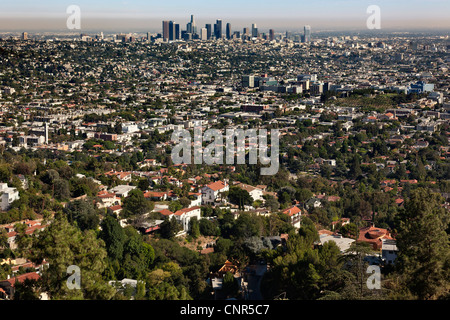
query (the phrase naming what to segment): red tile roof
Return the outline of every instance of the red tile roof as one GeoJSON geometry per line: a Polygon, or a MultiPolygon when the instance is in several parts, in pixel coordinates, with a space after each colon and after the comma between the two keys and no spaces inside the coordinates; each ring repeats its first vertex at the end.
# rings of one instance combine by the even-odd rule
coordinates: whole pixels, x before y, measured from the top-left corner
{"type": "Polygon", "coordinates": [[[182,215],[182,214],[190,212],[201,208],[198,206],[193,206],[195,207],[188,208],[184,208],[175,212],[174,214],[178,216],[182,215]]]}
{"type": "Polygon", "coordinates": [[[298,213],[301,213],[301,209],[299,207],[293,206],[295,207],[292,207],[283,211],[283,213],[288,215],[291,216],[298,213]]]}
{"type": "Polygon", "coordinates": [[[216,182],[208,184],[207,187],[208,187],[214,191],[217,191],[222,189],[225,188],[225,184],[221,181],[216,181],[216,182]]]}
{"type": "Polygon", "coordinates": [[[162,209],[164,210],[159,211],[162,215],[167,216],[173,215],[174,213],[167,209],[162,209]]]}
{"type": "Polygon", "coordinates": [[[16,281],[17,281],[21,283],[25,280],[27,279],[36,280],[37,280],[41,277],[35,272],[32,272],[24,274],[14,277],[10,278],[11,279],[4,280],[1,282],[9,282],[13,288],[16,281]]]}

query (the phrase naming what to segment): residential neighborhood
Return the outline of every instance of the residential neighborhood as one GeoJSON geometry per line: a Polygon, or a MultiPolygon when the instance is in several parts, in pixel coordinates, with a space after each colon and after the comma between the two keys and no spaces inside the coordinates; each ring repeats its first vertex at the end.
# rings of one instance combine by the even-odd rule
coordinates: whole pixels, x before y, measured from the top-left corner
{"type": "MultiPolygon", "coordinates": [[[[0,33],[0,300],[354,300],[449,299],[450,148],[449,34],[388,33],[384,34],[319,32],[310,39],[305,25],[304,33],[278,32],[233,33],[208,39],[194,32],[194,16],[182,39],[166,37],[164,33],[137,33],[25,34],[0,33]],[[182,132],[193,152],[188,155],[189,161],[210,152],[207,129],[214,129],[225,137],[228,130],[241,130],[247,135],[236,143],[234,162],[175,162],[176,133],[182,132]],[[260,156],[253,164],[253,150],[272,155],[280,166],[273,175],[260,174],[267,165],[260,156]],[[373,290],[366,286],[369,267],[378,267],[382,289],[373,290]],[[71,269],[74,265],[87,280],[73,290],[71,269]],[[252,130],[260,132],[257,139],[251,140],[252,130]],[[190,139],[200,132],[201,140],[190,139]]],[[[227,141],[215,141],[215,146],[224,147],[227,141]]]]}

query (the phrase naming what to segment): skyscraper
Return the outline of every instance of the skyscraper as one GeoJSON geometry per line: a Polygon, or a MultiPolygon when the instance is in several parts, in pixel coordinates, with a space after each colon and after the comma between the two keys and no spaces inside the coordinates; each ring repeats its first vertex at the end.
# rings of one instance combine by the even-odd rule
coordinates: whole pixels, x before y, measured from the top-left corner
{"type": "Polygon", "coordinates": [[[269,31],[269,40],[272,41],[275,39],[274,31],[275,30],[271,29],[269,31]]]}
{"type": "Polygon", "coordinates": [[[170,41],[174,41],[175,39],[175,25],[173,21],[169,21],[169,39],[170,41]]]}
{"type": "Polygon", "coordinates": [[[214,24],[214,31],[216,39],[221,39],[222,37],[223,32],[222,29],[222,21],[223,20],[219,19],[216,22],[215,26],[214,24]]]}
{"type": "Polygon", "coordinates": [[[207,39],[210,40],[212,35],[212,25],[210,24],[206,24],[205,27],[207,31],[207,39]]]}
{"type": "Polygon", "coordinates": [[[187,33],[197,34],[197,28],[195,22],[194,15],[191,15],[191,20],[187,25],[187,33]]]}
{"type": "Polygon", "coordinates": [[[163,21],[162,24],[162,32],[163,40],[166,41],[164,40],[169,40],[169,21],[163,21]]]}
{"type": "Polygon", "coordinates": [[[258,29],[256,24],[252,24],[252,37],[258,37],[258,29]]]}
{"type": "Polygon", "coordinates": [[[304,42],[307,43],[311,41],[311,27],[309,25],[305,25],[304,28],[304,42]]]}
{"type": "Polygon", "coordinates": [[[175,24],[175,40],[180,40],[180,26],[179,24],[175,24]]]}
{"type": "Polygon", "coordinates": [[[231,39],[232,35],[231,29],[231,25],[232,24],[228,23],[226,25],[226,37],[229,41],[231,39]]]}
{"type": "Polygon", "coordinates": [[[22,40],[28,40],[28,33],[27,32],[23,32],[22,35],[22,40]]]}
{"type": "Polygon", "coordinates": [[[207,28],[201,28],[201,31],[200,38],[203,42],[204,41],[208,40],[208,37],[207,28]]]}

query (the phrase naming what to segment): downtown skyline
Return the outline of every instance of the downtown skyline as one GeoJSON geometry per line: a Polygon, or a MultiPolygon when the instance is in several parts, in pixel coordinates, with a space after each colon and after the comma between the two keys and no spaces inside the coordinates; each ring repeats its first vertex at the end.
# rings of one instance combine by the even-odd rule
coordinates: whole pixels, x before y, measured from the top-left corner
{"type": "Polygon", "coordinates": [[[449,1],[432,0],[428,1],[358,1],[354,0],[342,1],[323,0],[312,3],[288,0],[276,5],[268,1],[246,1],[242,3],[234,0],[225,2],[201,1],[201,0],[186,2],[176,0],[165,3],[138,0],[120,1],[58,1],[50,0],[37,3],[28,0],[18,3],[2,4],[0,15],[0,31],[18,31],[27,30],[32,32],[45,31],[64,31],[69,14],[66,13],[67,6],[74,4],[81,8],[82,31],[116,31],[161,32],[161,20],[172,20],[185,26],[191,14],[195,15],[198,26],[220,19],[229,22],[235,29],[242,29],[256,23],[261,30],[275,29],[276,31],[291,30],[302,30],[304,25],[309,24],[316,30],[366,30],[366,21],[370,14],[366,12],[368,5],[377,4],[381,10],[382,29],[416,30],[450,29],[450,23],[447,18],[450,7],[449,1]]]}

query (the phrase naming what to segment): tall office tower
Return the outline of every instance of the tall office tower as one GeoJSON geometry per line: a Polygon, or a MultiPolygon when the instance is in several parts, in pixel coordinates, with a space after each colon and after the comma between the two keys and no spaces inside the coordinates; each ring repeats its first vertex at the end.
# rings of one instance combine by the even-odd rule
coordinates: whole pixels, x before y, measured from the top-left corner
{"type": "Polygon", "coordinates": [[[175,25],[173,21],[169,21],[169,39],[170,41],[174,41],[175,39],[175,25]]]}
{"type": "Polygon", "coordinates": [[[304,42],[306,43],[311,41],[311,27],[309,25],[305,25],[304,28],[304,42]]]}
{"type": "Polygon", "coordinates": [[[23,32],[22,35],[22,40],[28,40],[28,33],[27,32],[23,32]]]}
{"type": "Polygon", "coordinates": [[[231,25],[232,24],[228,23],[226,25],[226,37],[229,41],[230,40],[232,35],[231,29],[231,25]]]}
{"type": "Polygon", "coordinates": [[[147,41],[150,41],[151,40],[151,36],[150,32],[147,32],[147,41]]]}
{"type": "Polygon", "coordinates": [[[275,40],[275,36],[274,31],[275,30],[271,29],[269,31],[269,40],[271,41],[275,40]]]}
{"type": "Polygon", "coordinates": [[[212,35],[212,25],[210,24],[206,24],[205,27],[207,31],[207,39],[210,40],[212,35]]]}
{"type": "Polygon", "coordinates": [[[214,31],[216,39],[221,39],[222,37],[223,32],[222,29],[222,21],[223,20],[219,19],[216,22],[215,26],[214,24],[214,31]]]}
{"type": "Polygon", "coordinates": [[[101,31],[100,36],[101,40],[104,40],[104,33],[102,32],[101,31]]]}
{"type": "Polygon", "coordinates": [[[252,24],[252,37],[257,37],[258,35],[258,29],[256,24],[252,24]]]}
{"type": "Polygon", "coordinates": [[[208,40],[208,37],[207,28],[201,28],[200,38],[203,42],[204,41],[208,40]]]}
{"type": "Polygon", "coordinates": [[[162,26],[162,30],[163,40],[166,41],[164,40],[169,40],[169,21],[163,21],[162,26]]]}
{"type": "Polygon", "coordinates": [[[187,33],[197,34],[197,28],[195,22],[194,15],[191,15],[191,20],[187,25],[187,33]]]}
{"type": "Polygon", "coordinates": [[[186,33],[192,33],[192,29],[191,24],[189,21],[186,26],[186,33]]]}
{"type": "Polygon", "coordinates": [[[250,75],[244,75],[242,78],[242,86],[244,87],[248,87],[253,88],[255,85],[255,77],[250,75]]]}
{"type": "Polygon", "coordinates": [[[179,24],[175,24],[175,40],[179,40],[180,38],[180,26],[179,24]]]}

